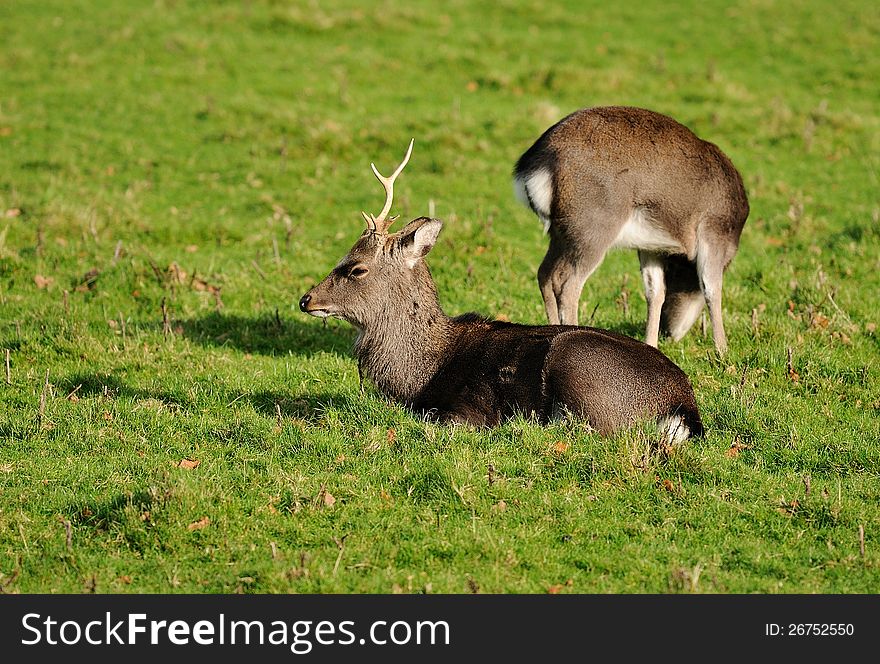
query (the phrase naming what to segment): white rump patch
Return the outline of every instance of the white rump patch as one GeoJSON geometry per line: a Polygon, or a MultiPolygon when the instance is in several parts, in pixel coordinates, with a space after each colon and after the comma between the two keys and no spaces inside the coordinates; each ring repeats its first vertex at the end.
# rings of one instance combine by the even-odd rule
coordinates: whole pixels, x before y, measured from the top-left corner
{"type": "Polygon", "coordinates": [[[552,174],[547,168],[540,168],[529,173],[518,175],[514,178],[514,190],[517,197],[525,206],[533,210],[542,222],[544,226],[544,232],[548,233],[551,221],[550,216],[552,205],[553,193],[552,174]]]}
{"type": "Polygon", "coordinates": [[[685,423],[682,417],[676,415],[667,417],[661,422],[661,426],[667,439],[668,444],[672,445],[676,445],[686,440],[690,434],[690,429],[685,423]]]}
{"type": "Polygon", "coordinates": [[[621,229],[612,246],[617,248],[638,249],[649,251],[677,253],[682,253],[684,249],[679,242],[672,237],[666,230],[653,223],[650,216],[645,208],[636,208],[621,229]]]}

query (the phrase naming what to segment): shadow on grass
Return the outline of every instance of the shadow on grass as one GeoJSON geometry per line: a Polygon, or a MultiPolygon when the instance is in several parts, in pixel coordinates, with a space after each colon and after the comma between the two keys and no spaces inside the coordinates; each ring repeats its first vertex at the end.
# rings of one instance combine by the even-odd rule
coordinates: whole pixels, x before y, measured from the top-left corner
{"type": "Polygon", "coordinates": [[[71,503],[66,510],[70,523],[77,528],[83,528],[102,533],[116,531],[128,547],[140,554],[163,547],[159,532],[154,526],[154,513],[163,508],[171,496],[170,491],[151,487],[114,496],[108,499],[71,503]]]}
{"type": "Polygon", "coordinates": [[[329,325],[319,325],[316,321],[282,318],[277,314],[252,318],[213,312],[203,317],[178,322],[182,329],[183,337],[207,347],[229,347],[246,352],[270,355],[285,355],[289,353],[305,356],[318,352],[334,352],[344,355],[350,355],[354,331],[334,321],[329,325]]]}
{"type": "Polygon", "coordinates": [[[19,339],[14,340],[10,338],[11,339],[0,341],[0,348],[7,350],[11,352],[15,352],[21,349],[22,343],[19,339]]]}
{"type": "Polygon", "coordinates": [[[132,508],[141,514],[145,513],[157,503],[163,501],[163,497],[155,490],[139,490],[134,492],[121,494],[104,501],[91,501],[71,504],[66,511],[73,525],[83,525],[102,530],[108,529],[112,524],[121,523],[126,519],[125,511],[132,508]]]}
{"type": "Polygon", "coordinates": [[[143,399],[156,399],[168,405],[184,408],[190,405],[190,400],[185,396],[171,392],[151,391],[133,388],[119,380],[115,375],[104,373],[94,374],[74,374],[60,380],[55,384],[58,391],[65,394],[74,394],[79,398],[100,395],[111,399],[121,396],[138,400],[143,399]]]}
{"type": "Polygon", "coordinates": [[[23,422],[15,422],[13,423],[6,423],[0,424],[0,439],[16,440],[21,441],[26,441],[32,435],[33,431],[28,425],[23,422]]]}
{"type": "MultiPolygon", "coordinates": [[[[256,412],[268,417],[278,417],[301,420],[313,423],[320,421],[329,409],[355,412],[358,407],[357,401],[339,393],[326,392],[298,394],[281,391],[260,391],[253,393],[228,392],[218,395],[215,404],[221,406],[242,403],[250,404],[256,412]]],[[[110,399],[121,397],[136,400],[157,400],[168,406],[184,409],[197,407],[188,396],[165,391],[153,391],[134,388],[110,374],[98,373],[94,374],[74,374],[58,381],[56,385],[60,393],[74,393],[81,398],[100,396],[110,399]]],[[[4,425],[0,430],[0,435],[13,435],[11,428],[4,425]]]]}
{"type": "Polygon", "coordinates": [[[280,414],[282,418],[302,420],[311,423],[319,423],[329,409],[347,412],[355,412],[360,406],[358,401],[342,394],[325,392],[321,393],[297,394],[289,394],[281,392],[269,392],[265,391],[246,395],[241,398],[251,404],[255,411],[266,416],[276,417],[280,414]]]}

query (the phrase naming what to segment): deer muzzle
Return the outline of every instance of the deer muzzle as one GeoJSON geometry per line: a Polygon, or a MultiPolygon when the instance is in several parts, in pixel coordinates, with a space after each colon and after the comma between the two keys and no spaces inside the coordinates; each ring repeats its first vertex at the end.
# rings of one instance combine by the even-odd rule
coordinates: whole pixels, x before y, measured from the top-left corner
{"type": "Polygon", "coordinates": [[[311,290],[300,298],[299,305],[301,311],[310,315],[322,318],[332,315],[332,309],[331,305],[327,305],[315,300],[311,290]]]}

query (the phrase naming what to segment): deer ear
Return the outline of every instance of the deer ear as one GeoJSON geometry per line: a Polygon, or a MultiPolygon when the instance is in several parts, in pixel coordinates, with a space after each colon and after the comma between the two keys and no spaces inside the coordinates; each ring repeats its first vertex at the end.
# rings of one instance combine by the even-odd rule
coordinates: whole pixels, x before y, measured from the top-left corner
{"type": "Polygon", "coordinates": [[[434,245],[442,227],[441,220],[425,217],[421,217],[408,223],[400,232],[400,237],[398,241],[408,267],[412,268],[418,260],[427,254],[434,245]]]}

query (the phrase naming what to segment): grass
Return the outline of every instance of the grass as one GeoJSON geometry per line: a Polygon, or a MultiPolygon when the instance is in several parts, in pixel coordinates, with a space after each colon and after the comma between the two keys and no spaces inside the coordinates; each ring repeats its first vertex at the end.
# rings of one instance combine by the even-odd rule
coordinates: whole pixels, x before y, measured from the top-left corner
{"type": "MultiPolygon", "coordinates": [[[[54,2],[0,6],[0,236],[0,350],[9,348],[11,384],[0,383],[0,585],[4,592],[503,592],[880,593],[880,392],[878,170],[880,163],[880,17],[858,1],[638,3],[438,2],[54,2]],[[603,440],[575,421],[542,428],[518,419],[490,432],[428,425],[358,383],[349,326],[302,316],[295,302],[345,254],[361,230],[360,210],[377,211],[383,196],[367,165],[389,170],[415,136],[415,155],[398,183],[395,211],[410,219],[434,207],[446,226],[429,260],[448,314],[474,310],[534,324],[545,319],[534,276],[547,245],[537,220],[513,198],[509,175],[515,159],[548,125],[579,107],[604,104],[640,105],[672,115],[727,152],[744,175],[752,207],[738,254],[725,279],[725,316],[732,350],[722,362],[698,326],[683,341],[660,346],[692,379],[709,435],[665,457],[641,430],[603,440]]],[[[635,251],[611,254],[586,284],[581,306],[597,325],[641,337],[645,314],[635,251]]]]}

